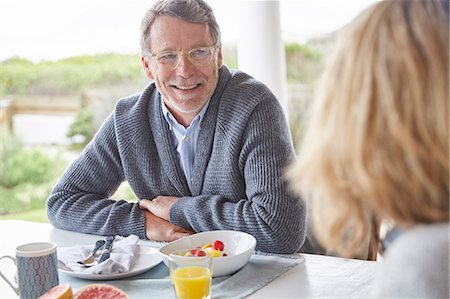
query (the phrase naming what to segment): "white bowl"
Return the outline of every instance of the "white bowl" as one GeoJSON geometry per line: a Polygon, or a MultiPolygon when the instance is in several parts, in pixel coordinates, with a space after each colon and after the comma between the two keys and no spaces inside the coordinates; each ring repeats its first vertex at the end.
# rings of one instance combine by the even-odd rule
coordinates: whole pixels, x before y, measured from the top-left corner
{"type": "Polygon", "coordinates": [[[193,249],[198,246],[202,246],[208,243],[212,244],[217,240],[224,242],[224,252],[227,253],[227,256],[213,258],[213,275],[214,277],[232,274],[242,268],[246,264],[253,253],[256,245],[256,240],[252,235],[238,231],[231,231],[219,230],[217,231],[212,231],[197,233],[169,243],[160,248],[159,252],[163,256],[163,260],[166,265],[168,265],[167,257],[172,253],[182,250],[193,249]]]}

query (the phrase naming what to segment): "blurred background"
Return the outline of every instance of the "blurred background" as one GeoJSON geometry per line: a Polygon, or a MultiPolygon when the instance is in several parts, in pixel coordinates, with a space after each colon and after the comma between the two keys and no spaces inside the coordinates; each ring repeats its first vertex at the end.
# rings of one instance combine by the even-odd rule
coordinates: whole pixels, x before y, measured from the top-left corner
{"type": "MultiPolygon", "coordinates": [[[[102,122],[111,111],[119,98],[141,91],[148,83],[141,66],[139,52],[139,26],[144,13],[155,2],[150,0],[39,0],[1,0],[0,8],[0,219],[20,219],[48,222],[45,210],[45,202],[54,184],[65,168],[78,154],[91,139],[102,122]]],[[[312,99],[317,81],[334,46],[337,32],[376,0],[306,0],[286,1],[280,0],[279,7],[280,33],[286,62],[287,100],[286,110],[296,151],[301,141],[306,110],[312,99]]],[[[242,4],[241,0],[222,1],[209,0],[221,28],[224,62],[229,68],[239,68],[238,54],[240,25],[234,17],[242,4]]],[[[135,200],[135,195],[125,182],[114,195],[115,199],[135,200]]]]}

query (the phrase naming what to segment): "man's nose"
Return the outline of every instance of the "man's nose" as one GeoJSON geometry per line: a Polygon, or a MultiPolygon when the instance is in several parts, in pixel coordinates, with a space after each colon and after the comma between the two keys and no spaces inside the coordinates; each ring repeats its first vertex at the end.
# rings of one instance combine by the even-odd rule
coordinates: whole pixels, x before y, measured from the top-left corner
{"type": "Polygon", "coordinates": [[[194,70],[195,69],[195,65],[190,61],[188,54],[184,53],[183,52],[180,56],[180,60],[176,68],[177,73],[185,77],[190,75],[194,70]]]}

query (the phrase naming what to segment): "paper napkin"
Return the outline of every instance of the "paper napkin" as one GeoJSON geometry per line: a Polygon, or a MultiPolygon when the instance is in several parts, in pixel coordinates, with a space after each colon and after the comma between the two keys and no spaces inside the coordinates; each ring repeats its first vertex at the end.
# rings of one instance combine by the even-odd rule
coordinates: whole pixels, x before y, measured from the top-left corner
{"type": "MultiPolygon", "coordinates": [[[[68,268],[77,273],[92,274],[110,274],[121,273],[129,271],[132,266],[139,239],[139,237],[135,235],[131,235],[127,237],[116,236],[112,246],[110,258],[101,263],[88,268],[78,263],[88,257],[95,245],[80,245],[69,247],[58,248],[57,252],[58,260],[64,264],[68,268]]],[[[96,255],[96,259],[99,259],[103,250],[99,250],[96,255]]]]}

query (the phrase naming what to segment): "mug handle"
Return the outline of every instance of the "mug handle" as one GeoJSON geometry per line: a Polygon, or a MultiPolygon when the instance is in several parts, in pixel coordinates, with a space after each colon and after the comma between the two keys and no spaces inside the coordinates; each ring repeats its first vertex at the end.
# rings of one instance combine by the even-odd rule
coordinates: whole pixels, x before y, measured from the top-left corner
{"type": "MultiPolygon", "coordinates": [[[[18,296],[19,294],[19,290],[18,285],[15,284],[8,279],[7,278],[0,270],[0,275],[9,285],[16,293],[18,296]]],[[[6,255],[8,256],[4,256],[0,257],[0,260],[4,258],[6,258],[11,259],[14,263],[14,265],[16,265],[16,261],[13,257],[6,255]]]]}

